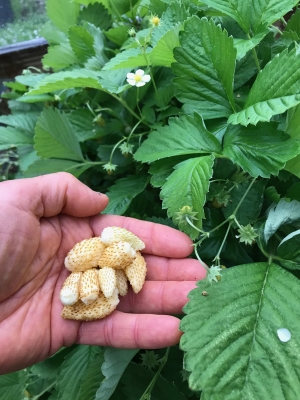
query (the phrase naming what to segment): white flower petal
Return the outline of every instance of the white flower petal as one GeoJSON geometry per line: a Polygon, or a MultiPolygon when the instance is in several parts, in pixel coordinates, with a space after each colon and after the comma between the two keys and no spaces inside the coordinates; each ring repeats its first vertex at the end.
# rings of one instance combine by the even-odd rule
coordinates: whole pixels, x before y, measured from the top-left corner
{"type": "Polygon", "coordinates": [[[283,342],[288,342],[291,338],[291,333],[288,329],[284,328],[281,328],[277,330],[277,334],[280,341],[283,342]]]}
{"type": "Polygon", "coordinates": [[[142,78],[143,81],[147,83],[148,82],[151,80],[151,76],[147,74],[145,74],[142,78]]]}
{"type": "Polygon", "coordinates": [[[127,79],[127,81],[130,85],[135,86],[136,86],[136,82],[135,79],[127,79]]]}
{"type": "Polygon", "coordinates": [[[142,69],[138,69],[135,73],[137,76],[141,76],[142,77],[145,73],[142,69]]]}
{"type": "Polygon", "coordinates": [[[135,79],[135,74],[133,73],[127,73],[127,79],[135,79]]]}
{"type": "Polygon", "coordinates": [[[141,81],[137,82],[136,85],[137,87],[141,87],[145,85],[145,82],[141,81]]]}

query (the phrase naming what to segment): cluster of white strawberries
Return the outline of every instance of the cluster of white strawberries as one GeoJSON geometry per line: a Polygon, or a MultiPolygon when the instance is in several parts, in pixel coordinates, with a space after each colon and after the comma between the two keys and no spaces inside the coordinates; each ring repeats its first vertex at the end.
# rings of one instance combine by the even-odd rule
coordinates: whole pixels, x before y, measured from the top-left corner
{"type": "Polygon", "coordinates": [[[134,292],[137,293],[142,289],[145,279],[147,270],[145,261],[139,250],[145,249],[145,244],[139,238],[129,231],[123,228],[115,227],[107,227],[103,231],[100,237],[96,237],[84,240],[76,244],[70,251],[65,260],[65,266],[71,273],[64,283],[60,293],[60,299],[64,306],[61,316],[66,319],[88,321],[103,318],[112,313],[119,303],[119,299],[118,295],[125,296],[128,291],[128,280],[131,285],[134,292]]]}

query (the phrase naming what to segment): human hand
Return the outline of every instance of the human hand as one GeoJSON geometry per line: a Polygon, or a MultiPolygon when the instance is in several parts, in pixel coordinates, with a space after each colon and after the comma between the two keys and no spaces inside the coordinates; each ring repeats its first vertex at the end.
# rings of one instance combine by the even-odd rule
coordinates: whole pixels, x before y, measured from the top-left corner
{"type": "Polygon", "coordinates": [[[176,344],[181,336],[178,319],[167,314],[179,314],[187,300],[187,293],[196,286],[194,282],[205,277],[205,271],[195,259],[180,259],[187,256],[192,252],[191,240],[182,233],[165,226],[118,216],[98,215],[106,206],[108,202],[107,196],[94,192],[68,173],[58,173],[35,178],[4,182],[0,184],[0,349],[1,358],[0,374],[18,370],[47,358],[64,346],[69,346],[74,343],[129,348],[159,348],[176,344]],[[131,291],[120,302],[116,311],[104,319],[91,322],[84,322],[65,320],[60,317],[62,305],[58,296],[63,283],[69,273],[63,265],[66,254],[78,242],[84,239],[100,235],[105,226],[119,226],[130,230],[146,243],[144,253],[148,270],[145,284],[141,292],[136,295],[131,291]]]}

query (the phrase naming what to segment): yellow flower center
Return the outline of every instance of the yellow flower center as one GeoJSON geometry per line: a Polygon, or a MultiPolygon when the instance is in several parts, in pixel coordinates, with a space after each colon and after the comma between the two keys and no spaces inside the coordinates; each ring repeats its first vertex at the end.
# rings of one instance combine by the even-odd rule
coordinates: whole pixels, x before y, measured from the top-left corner
{"type": "Polygon", "coordinates": [[[139,75],[135,75],[134,79],[136,82],[140,82],[142,79],[143,78],[139,75]]]}
{"type": "Polygon", "coordinates": [[[160,18],[156,16],[153,16],[150,20],[151,24],[154,26],[158,26],[160,23],[160,18]]]}

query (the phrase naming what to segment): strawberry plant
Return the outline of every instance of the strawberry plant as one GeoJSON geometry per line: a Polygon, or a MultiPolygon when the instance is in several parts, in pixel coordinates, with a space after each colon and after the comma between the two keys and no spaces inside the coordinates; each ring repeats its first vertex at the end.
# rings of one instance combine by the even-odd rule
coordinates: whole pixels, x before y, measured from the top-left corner
{"type": "Polygon", "coordinates": [[[181,323],[183,335],[179,346],[163,350],[145,351],[79,346],[63,349],[48,360],[24,370],[0,377],[0,398],[5,392],[6,400],[23,398],[76,399],[185,400],[254,399],[295,400],[300,390],[300,274],[300,12],[296,0],[220,0],[173,0],[48,0],[46,6],[49,19],[42,33],[49,43],[48,52],[43,59],[44,71],[29,69],[6,85],[9,90],[1,96],[8,100],[12,114],[0,117],[0,149],[3,153],[2,179],[7,178],[9,160],[13,159],[19,170],[8,177],[27,177],[67,170],[95,190],[107,193],[111,201],[104,213],[131,216],[173,226],[188,234],[194,242],[194,257],[207,264],[207,276],[190,294],[181,323]]]}

